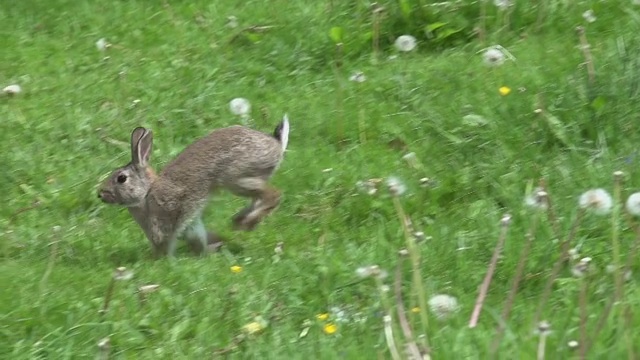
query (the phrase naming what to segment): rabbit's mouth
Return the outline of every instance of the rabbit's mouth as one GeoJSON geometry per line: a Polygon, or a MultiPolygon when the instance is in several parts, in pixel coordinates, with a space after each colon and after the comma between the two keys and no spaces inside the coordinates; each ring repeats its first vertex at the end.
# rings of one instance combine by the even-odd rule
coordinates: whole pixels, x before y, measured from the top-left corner
{"type": "Polygon", "coordinates": [[[109,204],[111,204],[115,203],[115,199],[114,195],[110,192],[108,191],[102,190],[98,192],[98,198],[102,200],[102,202],[109,204]]]}

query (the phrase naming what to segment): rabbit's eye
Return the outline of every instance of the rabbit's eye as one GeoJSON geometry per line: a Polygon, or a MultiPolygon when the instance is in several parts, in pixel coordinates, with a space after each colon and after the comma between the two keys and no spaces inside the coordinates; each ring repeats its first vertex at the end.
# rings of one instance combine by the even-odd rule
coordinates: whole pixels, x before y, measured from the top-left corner
{"type": "Polygon", "coordinates": [[[117,179],[116,179],[118,183],[122,184],[122,183],[126,182],[127,178],[127,177],[128,176],[120,174],[122,175],[118,175],[117,179]]]}

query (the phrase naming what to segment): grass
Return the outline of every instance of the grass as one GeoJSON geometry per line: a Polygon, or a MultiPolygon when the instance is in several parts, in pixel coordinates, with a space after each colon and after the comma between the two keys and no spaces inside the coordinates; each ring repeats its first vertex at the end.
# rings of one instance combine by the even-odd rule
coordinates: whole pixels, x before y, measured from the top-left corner
{"type": "MultiPolygon", "coordinates": [[[[428,235],[418,246],[422,284],[427,297],[442,292],[457,297],[461,310],[445,322],[430,314],[428,339],[433,358],[486,358],[534,215],[522,202],[527,190],[544,177],[562,233],[557,236],[542,215],[500,350],[501,357],[534,359],[539,342],[532,322],[542,290],[577,212],[578,195],[591,188],[602,187],[613,193],[613,171],[623,171],[622,200],[638,188],[640,52],[640,9],[627,2],[546,2],[540,23],[537,8],[520,2],[511,10],[509,26],[488,2],[485,41],[473,37],[420,41],[414,52],[397,54],[392,41],[405,32],[394,2],[384,3],[379,61],[371,62],[369,7],[359,2],[248,1],[241,3],[214,1],[175,2],[30,0],[0,4],[0,85],[19,84],[24,92],[0,98],[1,217],[0,357],[13,358],[84,358],[98,355],[98,342],[108,336],[113,358],[195,358],[215,356],[223,348],[234,358],[390,358],[383,330],[384,306],[375,282],[357,278],[355,269],[375,263],[392,275],[405,240],[392,198],[384,188],[371,197],[357,190],[357,181],[398,176],[408,188],[399,201],[414,227],[428,235]],[[128,162],[128,134],[137,125],[152,127],[156,139],[152,162],[159,169],[194,139],[216,128],[241,122],[229,112],[228,102],[242,96],[253,102],[251,126],[270,132],[286,111],[291,121],[290,149],[272,183],[286,193],[282,206],[253,233],[231,232],[229,219],[245,202],[224,193],[214,198],[206,214],[207,224],[232,240],[224,253],[196,259],[182,249],[176,260],[152,260],[147,240],[125,210],[101,204],[96,196],[97,183],[114,168],[128,162]],[[512,217],[507,237],[477,328],[469,329],[467,323],[500,231],[500,219],[508,212],[512,217]],[[503,46],[518,59],[493,69],[483,65],[481,50],[495,43],[503,46]],[[575,26],[585,26],[597,76],[590,84],[575,26]],[[134,273],[132,280],[116,282],[108,312],[99,314],[114,269],[123,265],[134,273]],[[268,323],[263,332],[238,340],[244,326],[258,315],[268,323]],[[328,32],[337,25],[343,29],[341,66],[336,68],[336,50],[328,32]],[[161,285],[141,303],[136,288],[147,283],[161,285]],[[411,168],[402,157],[414,151],[423,168],[411,168]],[[598,19],[587,25],[580,14],[591,7],[598,19]],[[103,36],[113,45],[103,53],[94,43],[103,36]],[[347,81],[356,70],[368,78],[363,84],[347,81]],[[258,33],[239,31],[253,25],[272,26],[258,33]],[[236,15],[241,27],[229,29],[226,17],[236,15]],[[327,321],[338,326],[331,336],[322,331],[327,321]],[[284,253],[276,260],[273,249],[283,241],[284,253]],[[498,92],[503,85],[513,90],[505,97],[498,92]],[[430,187],[420,187],[422,177],[431,178],[430,187]],[[328,321],[315,319],[319,313],[329,313],[328,321]],[[243,267],[239,274],[229,270],[234,264],[243,267]]],[[[581,320],[591,336],[615,288],[613,277],[604,270],[613,261],[612,236],[619,238],[621,261],[625,262],[636,236],[624,220],[615,220],[620,230],[612,232],[610,219],[586,213],[574,238],[582,256],[592,257],[590,282],[572,277],[569,264],[562,269],[543,314],[553,329],[546,342],[546,355],[552,359],[579,356],[565,345],[571,340],[580,340],[581,320]]],[[[638,276],[624,283],[624,296],[592,341],[589,358],[627,358],[639,354],[638,276]]],[[[405,309],[417,304],[409,298],[412,277],[408,264],[403,271],[405,309]]],[[[474,7],[455,20],[471,29],[480,19],[474,7]]],[[[419,316],[411,316],[414,332],[419,335],[419,316]]],[[[636,273],[640,263],[635,257],[631,264],[636,273]]]]}

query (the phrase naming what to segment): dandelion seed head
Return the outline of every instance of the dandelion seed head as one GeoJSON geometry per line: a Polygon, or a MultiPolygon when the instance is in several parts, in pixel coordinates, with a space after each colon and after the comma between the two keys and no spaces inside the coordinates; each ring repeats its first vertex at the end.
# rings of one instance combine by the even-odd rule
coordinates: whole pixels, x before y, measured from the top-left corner
{"type": "Polygon", "coordinates": [[[119,281],[123,281],[130,280],[133,276],[133,272],[129,270],[128,271],[126,267],[117,267],[113,275],[113,279],[119,281]]]}
{"type": "Polygon", "coordinates": [[[572,260],[576,260],[580,257],[579,253],[579,249],[577,248],[571,248],[568,252],[569,255],[572,260]]]}
{"type": "Polygon", "coordinates": [[[628,198],[626,202],[626,208],[627,212],[633,216],[640,216],[640,192],[636,192],[636,193],[631,194],[628,198]]]}
{"type": "Polygon", "coordinates": [[[247,99],[243,98],[235,98],[230,101],[230,102],[229,106],[231,111],[234,115],[243,116],[248,116],[251,110],[251,105],[249,101],[247,99]]]}
{"type": "Polygon", "coordinates": [[[417,44],[416,38],[410,35],[400,35],[395,41],[395,46],[399,51],[404,52],[409,52],[415,49],[415,48],[417,44]]]}
{"type": "Polygon", "coordinates": [[[496,67],[501,65],[505,62],[506,58],[505,54],[497,48],[493,47],[486,50],[483,54],[483,61],[487,66],[496,67]]]}
{"type": "Polygon", "coordinates": [[[18,94],[22,92],[22,88],[19,86],[21,85],[13,84],[5,87],[4,87],[2,91],[6,94],[9,95],[14,95],[18,94]]]}
{"type": "Polygon", "coordinates": [[[583,258],[576,264],[572,267],[571,271],[574,277],[580,278],[585,276],[588,272],[590,267],[590,264],[592,259],[590,257],[586,257],[584,258],[583,258]]]}
{"type": "Polygon", "coordinates": [[[452,296],[444,294],[439,294],[431,297],[428,301],[428,305],[431,311],[439,320],[443,320],[448,318],[460,309],[456,298],[452,296]]]}
{"type": "Polygon", "coordinates": [[[545,320],[538,322],[537,330],[536,328],[538,334],[542,336],[546,336],[550,334],[551,332],[551,326],[549,322],[545,320]]]}
{"type": "Polygon", "coordinates": [[[596,17],[594,11],[590,9],[590,10],[585,11],[582,15],[582,16],[588,23],[592,23],[596,21],[597,18],[596,17]]]}
{"type": "Polygon", "coordinates": [[[238,26],[238,20],[236,16],[231,15],[227,17],[227,22],[226,26],[232,29],[237,28],[238,26]]]}
{"type": "Polygon", "coordinates": [[[579,199],[579,206],[584,209],[591,209],[595,213],[599,215],[605,215],[609,213],[613,205],[613,201],[611,197],[607,191],[600,188],[589,190],[582,194],[579,199]]]}
{"type": "Polygon", "coordinates": [[[102,352],[108,352],[110,348],[110,338],[108,337],[106,337],[99,340],[97,345],[99,350],[102,352]]]}
{"type": "Polygon", "coordinates": [[[377,193],[378,189],[378,184],[379,182],[373,179],[363,181],[359,181],[356,183],[356,187],[357,187],[359,191],[366,193],[368,195],[373,195],[377,193]]]}
{"type": "Polygon", "coordinates": [[[96,41],[95,45],[96,45],[97,50],[102,51],[104,51],[108,49],[111,45],[112,44],[109,44],[105,38],[100,38],[100,39],[96,41]]]}
{"type": "Polygon", "coordinates": [[[349,78],[350,81],[358,83],[362,83],[366,81],[366,77],[364,73],[360,71],[356,71],[358,72],[353,73],[349,78]]]}
{"type": "Polygon", "coordinates": [[[548,207],[548,203],[547,198],[548,194],[540,187],[536,187],[530,194],[525,197],[525,204],[529,207],[540,210],[546,210],[548,207]]]}
{"type": "Polygon", "coordinates": [[[389,190],[393,196],[400,196],[404,194],[406,190],[406,186],[404,184],[399,178],[395,177],[390,177],[386,179],[386,184],[389,190]]]}

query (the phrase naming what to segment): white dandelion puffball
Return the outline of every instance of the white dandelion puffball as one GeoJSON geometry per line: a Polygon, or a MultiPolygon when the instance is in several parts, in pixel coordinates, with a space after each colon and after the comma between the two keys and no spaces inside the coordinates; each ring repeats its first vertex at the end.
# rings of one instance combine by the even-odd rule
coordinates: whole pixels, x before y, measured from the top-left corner
{"type": "Polygon", "coordinates": [[[547,193],[540,187],[538,187],[533,190],[531,194],[527,195],[525,198],[525,204],[529,207],[534,208],[532,209],[546,210],[548,206],[547,199],[547,193]]]}
{"type": "Polygon", "coordinates": [[[105,38],[100,38],[100,39],[96,41],[96,48],[100,51],[105,51],[109,46],[110,45],[105,38]]]}
{"type": "Polygon", "coordinates": [[[460,309],[456,298],[452,296],[444,294],[439,294],[429,298],[428,305],[431,311],[439,320],[443,320],[449,317],[460,309]]]}
{"type": "Polygon", "coordinates": [[[589,208],[595,213],[600,215],[604,215],[609,213],[613,205],[613,201],[611,197],[607,191],[603,189],[599,188],[589,190],[581,195],[579,199],[579,206],[584,209],[589,208]]]}
{"type": "Polygon", "coordinates": [[[243,98],[234,98],[230,103],[230,108],[231,112],[235,115],[242,116],[246,116],[250,113],[251,109],[251,105],[249,101],[247,99],[243,98]]]}
{"type": "Polygon", "coordinates": [[[9,95],[14,95],[20,93],[22,90],[20,86],[16,84],[12,84],[5,87],[4,87],[2,91],[6,94],[9,95]]]}
{"type": "Polygon", "coordinates": [[[485,64],[493,67],[502,65],[505,61],[505,54],[500,50],[496,48],[490,48],[484,52],[483,55],[483,59],[485,64]]]}
{"type": "Polygon", "coordinates": [[[409,52],[415,49],[415,48],[417,44],[416,38],[410,35],[401,35],[396,39],[395,43],[395,47],[400,51],[405,52],[409,52]]]}
{"type": "Polygon", "coordinates": [[[354,73],[349,77],[349,80],[354,82],[361,83],[365,82],[366,81],[366,77],[364,73],[360,71],[358,71],[354,73]]]}
{"type": "Polygon", "coordinates": [[[386,180],[386,184],[388,188],[392,195],[397,196],[401,196],[406,191],[406,187],[402,181],[399,178],[395,177],[390,177],[386,180]]]}
{"type": "Polygon", "coordinates": [[[634,216],[640,216],[640,192],[637,192],[630,195],[626,202],[626,208],[629,214],[633,215],[634,216]]]}
{"type": "Polygon", "coordinates": [[[582,15],[582,16],[588,23],[592,23],[596,21],[596,19],[597,19],[593,10],[586,10],[582,15]]]}

